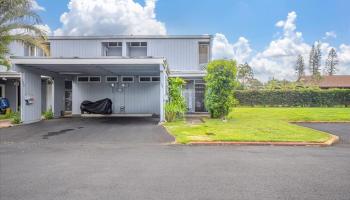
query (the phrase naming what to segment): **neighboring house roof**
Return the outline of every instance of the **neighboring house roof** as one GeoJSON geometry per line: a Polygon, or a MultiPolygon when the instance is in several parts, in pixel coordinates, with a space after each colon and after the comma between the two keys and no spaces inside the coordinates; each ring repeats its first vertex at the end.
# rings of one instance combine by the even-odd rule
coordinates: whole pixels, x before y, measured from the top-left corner
{"type": "Polygon", "coordinates": [[[335,75],[331,76],[323,76],[318,80],[314,80],[313,81],[312,76],[305,76],[301,78],[301,81],[305,83],[305,84],[316,85],[320,87],[321,88],[350,88],[350,75],[335,75]]]}
{"type": "Polygon", "coordinates": [[[76,39],[87,40],[106,39],[211,39],[214,37],[211,35],[107,35],[103,36],[49,36],[48,40],[78,40],[76,39]]]}

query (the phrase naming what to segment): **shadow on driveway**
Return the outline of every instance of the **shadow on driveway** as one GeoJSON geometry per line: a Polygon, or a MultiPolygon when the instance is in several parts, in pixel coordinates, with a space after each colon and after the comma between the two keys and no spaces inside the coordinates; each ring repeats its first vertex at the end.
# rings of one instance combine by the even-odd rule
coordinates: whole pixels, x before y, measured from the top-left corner
{"type": "Polygon", "coordinates": [[[123,144],[156,143],[168,143],[174,141],[174,138],[167,133],[163,127],[158,125],[158,119],[152,118],[63,118],[46,121],[42,121],[37,123],[12,127],[11,128],[1,129],[0,138],[0,143],[14,143],[23,142],[36,143],[40,142],[55,143],[113,143],[123,144]]]}

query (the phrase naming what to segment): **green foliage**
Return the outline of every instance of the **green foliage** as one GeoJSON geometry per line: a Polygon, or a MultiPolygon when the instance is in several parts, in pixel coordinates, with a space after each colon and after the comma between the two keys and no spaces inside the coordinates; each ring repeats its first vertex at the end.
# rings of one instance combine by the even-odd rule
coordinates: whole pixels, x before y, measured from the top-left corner
{"type": "Polygon", "coordinates": [[[15,112],[12,117],[12,123],[15,124],[20,124],[21,123],[21,119],[20,114],[19,112],[15,112]]]}
{"type": "Polygon", "coordinates": [[[186,82],[182,79],[177,77],[175,78],[169,78],[168,81],[169,88],[168,86],[169,95],[169,99],[165,106],[165,114],[166,120],[170,122],[183,117],[185,112],[186,112],[186,103],[184,98],[182,95],[182,86],[184,86],[186,82]]]}
{"type": "Polygon", "coordinates": [[[335,49],[333,47],[329,52],[328,57],[326,61],[326,66],[325,70],[328,76],[329,74],[330,76],[335,74],[337,70],[336,65],[340,64],[339,63],[338,57],[335,49]]]}
{"type": "Polygon", "coordinates": [[[9,53],[9,49],[8,47],[11,42],[16,41],[21,43],[25,45],[34,46],[39,48],[43,50],[45,54],[49,55],[49,49],[47,43],[47,33],[41,29],[36,26],[41,23],[40,17],[33,11],[32,7],[33,5],[31,0],[0,0],[0,65],[3,65],[9,68],[10,64],[6,57],[9,53]]]}
{"type": "Polygon", "coordinates": [[[45,114],[43,114],[45,119],[48,120],[53,119],[54,115],[51,108],[47,111],[43,113],[45,114]]]}
{"type": "Polygon", "coordinates": [[[234,96],[234,90],[237,85],[236,76],[237,70],[236,66],[236,62],[232,60],[216,60],[209,63],[207,67],[207,75],[205,78],[206,84],[205,103],[206,107],[210,114],[212,118],[222,118],[226,116],[229,112],[236,102],[234,96]]]}
{"type": "Polygon", "coordinates": [[[236,97],[242,106],[272,106],[295,107],[323,107],[346,106],[350,105],[350,89],[331,89],[327,90],[313,89],[303,89],[301,90],[275,90],[239,91],[234,92],[236,97]]]}
{"type": "Polygon", "coordinates": [[[302,55],[299,54],[297,60],[295,68],[295,71],[297,75],[297,81],[299,81],[304,75],[305,77],[305,67],[304,60],[302,56],[302,55]]]}
{"type": "Polygon", "coordinates": [[[238,68],[237,77],[240,83],[243,88],[244,89],[250,86],[252,80],[254,80],[254,74],[252,68],[247,64],[249,63],[245,63],[238,66],[238,68]]]}

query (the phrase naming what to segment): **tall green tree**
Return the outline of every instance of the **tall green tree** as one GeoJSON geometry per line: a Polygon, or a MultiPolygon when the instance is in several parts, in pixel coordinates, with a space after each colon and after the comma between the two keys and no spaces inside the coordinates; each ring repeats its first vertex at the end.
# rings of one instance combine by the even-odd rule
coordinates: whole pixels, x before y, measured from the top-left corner
{"type": "Polygon", "coordinates": [[[333,47],[329,52],[328,57],[326,61],[326,66],[325,70],[328,76],[329,74],[330,76],[335,74],[337,70],[336,68],[336,64],[337,66],[339,62],[336,51],[333,47]]]}
{"type": "Polygon", "coordinates": [[[299,54],[297,60],[296,64],[295,69],[297,76],[297,81],[300,81],[301,77],[305,75],[305,66],[303,57],[300,55],[299,54]]]}
{"type": "Polygon", "coordinates": [[[309,65],[310,71],[313,77],[314,78],[318,78],[320,76],[321,58],[321,48],[320,50],[321,45],[319,41],[316,46],[314,45],[312,45],[312,46],[309,57],[309,65]]]}
{"type": "Polygon", "coordinates": [[[235,105],[236,101],[234,95],[234,90],[237,85],[236,77],[237,71],[236,61],[232,60],[214,60],[208,64],[207,69],[207,74],[205,78],[206,84],[205,101],[206,107],[210,114],[212,118],[224,118],[229,112],[231,108],[235,105]]]}
{"type": "Polygon", "coordinates": [[[254,74],[252,68],[248,65],[250,64],[246,63],[244,64],[240,64],[238,68],[238,70],[237,77],[239,81],[243,87],[244,90],[246,88],[248,83],[253,79],[254,79],[254,74]]]}
{"type": "Polygon", "coordinates": [[[46,32],[36,26],[40,24],[41,22],[39,15],[34,12],[32,8],[32,0],[0,0],[0,65],[6,65],[9,69],[10,65],[9,61],[7,58],[8,54],[10,53],[9,48],[10,43],[15,42],[19,42],[25,45],[33,46],[43,50],[43,52],[47,55],[49,54],[49,50],[47,44],[47,36],[46,32]]]}

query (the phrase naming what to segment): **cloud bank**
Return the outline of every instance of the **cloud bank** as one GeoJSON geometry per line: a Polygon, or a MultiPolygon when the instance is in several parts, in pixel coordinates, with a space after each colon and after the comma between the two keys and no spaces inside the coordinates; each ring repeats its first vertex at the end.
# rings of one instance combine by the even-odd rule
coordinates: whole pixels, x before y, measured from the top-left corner
{"type": "Polygon", "coordinates": [[[63,26],[54,31],[54,35],[70,35],[72,36],[101,35],[113,34],[128,35],[132,34],[137,35],[166,35],[166,31],[165,24],[157,20],[155,12],[156,0],[146,0],[144,6],[131,0],[70,0],[68,7],[69,11],[62,14],[60,18],[62,25],[63,26]]]}
{"type": "MultiPolygon", "coordinates": [[[[300,53],[304,58],[306,68],[308,68],[308,58],[311,46],[303,41],[302,33],[297,31],[296,21],[297,17],[297,13],[293,11],[287,14],[286,20],[281,20],[276,23],[276,27],[281,28],[283,33],[281,37],[271,41],[267,47],[263,51],[257,52],[253,55],[250,54],[254,51],[249,46],[249,42],[245,37],[240,37],[237,42],[231,44],[223,34],[215,34],[213,49],[214,58],[224,58],[235,59],[240,63],[247,62],[251,65],[257,78],[263,81],[266,81],[272,78],[295,80],[296,76],[294,69],[297,57],[300,53]],[[236,53],[239,48],[240,53],[236,53]],[[234,47],[237,47],[236,51],[234,47]]],[[[322,64],[321,68],[323,68],[330,49],[334,48],[337,50],[339,61],[338,69],[339,69],[337,74],[350,74],[350,46],[345,44],[340,45],[338,48],[332,46],[328,43],[324,42],[321,42],[322,64]]],[[[335,32],[327,32],[326,34],[327,38],[335,38],[336,36],[335,32]]]]}

